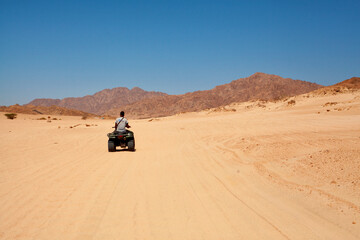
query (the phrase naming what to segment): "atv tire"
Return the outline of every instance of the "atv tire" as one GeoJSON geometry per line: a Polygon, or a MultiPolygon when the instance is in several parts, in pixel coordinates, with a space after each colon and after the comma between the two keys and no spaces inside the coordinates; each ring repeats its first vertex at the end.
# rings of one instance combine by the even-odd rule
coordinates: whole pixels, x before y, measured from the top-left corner
{"type": "Polygon", "coordinates": [[[128,150],[130,151],[134,151],[135,149],[135,140],[130,140],[128,143],[128,150]]]}
{"type": "Polygon", "coordinates": [[[115,143],[112,141],[108,141],[108,151],[111,152],[115,152],[116,150],[115,143]]]}

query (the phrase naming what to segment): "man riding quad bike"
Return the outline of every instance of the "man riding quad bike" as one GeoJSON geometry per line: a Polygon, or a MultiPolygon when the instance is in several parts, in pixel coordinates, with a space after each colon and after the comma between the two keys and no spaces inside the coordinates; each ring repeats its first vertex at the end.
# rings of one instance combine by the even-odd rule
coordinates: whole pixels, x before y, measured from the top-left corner
{"type": "Polygon", "coordinates": [[[129,151],[135,151],[135,141],[134,134],[133,132],[126,129],[131,127],[128,123],[127,119],[123,116],[125,115],[123,111],[121,111],[120,114],[120,118],[117,118],[115,122],[115,130],[112,132],[107,134],[108,138],[109,138],[108,143],[108,152],[112,152],[116,151],[116,146],[120,146],[122,148],[126,148],[127,146],[129,151]]]}

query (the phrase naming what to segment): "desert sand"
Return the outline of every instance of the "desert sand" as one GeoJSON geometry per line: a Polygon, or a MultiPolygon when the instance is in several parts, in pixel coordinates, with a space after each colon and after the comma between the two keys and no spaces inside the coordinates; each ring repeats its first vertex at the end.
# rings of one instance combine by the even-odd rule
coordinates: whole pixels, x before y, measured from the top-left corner
{"type": "Polygon", "coordinates": [[[162,240],[169,239],[310,239],[360,239],[360,91],[335,95],[317,96],[303,95],[276,102],[248,102],[200,112],[155,119],[129,120],[136,137],[136,152],[119,151],[110,154],[107,150],[107,133],[112,131],[113,120],[91,119],[83,120],[79,117],[51,116],[52,121],[36,120],[40,116],[19,114],[16,120],[9,120],[1,113],[0,118],[0,239],[67,239],[148,239],[162,240]]]}

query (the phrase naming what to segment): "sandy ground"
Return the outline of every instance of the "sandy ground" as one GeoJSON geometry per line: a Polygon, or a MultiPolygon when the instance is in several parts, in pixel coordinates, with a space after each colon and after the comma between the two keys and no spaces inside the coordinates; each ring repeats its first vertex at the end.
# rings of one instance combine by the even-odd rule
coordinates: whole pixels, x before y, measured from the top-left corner
{"type": "Polygon", "coordinates": [[[102,239],[257,239],[360,239],[360,92],[332,96],[310,97],[302,96],[275,103],[252,102],[232,105],[225,108],[150,120],[129,120],[136,137],[136,152],[120,151],[108,153],[106,133],[112,131],[113,122],[109,120],[92,119],[82,120],[78,117],[55,117],[59,120],[35,120],[40,116],[20,115],[14,120],[9,120],[0,114],[0,239],[102,239]],[[289,100],[295,100],[295,104],[288,104],[289,100]]]}

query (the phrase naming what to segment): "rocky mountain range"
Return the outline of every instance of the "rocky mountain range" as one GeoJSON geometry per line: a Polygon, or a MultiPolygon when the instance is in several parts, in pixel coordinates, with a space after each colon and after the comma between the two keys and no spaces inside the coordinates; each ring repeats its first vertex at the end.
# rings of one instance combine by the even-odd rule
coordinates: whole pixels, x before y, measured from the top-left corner
{"type": "Polygon", "coordinates": [[[134,118],[143,118],[167,116],[184,112],[199,111],[210,108],[214,108],[227,105],[236,102],[243,102],[251,100],[272,100],[306,93],[324,87],[315,83],[285,78],[275,75],[260,73],[256,73],[248,77],[235,80],[230,83],[218,86],[210,90],[198,91],[180,95],[168,95],[152,98],[144,99],[140,101],[127,105],[122,108],[116,108],[109,111],[106,114],[114,116],[118,115],[120,110],[124,110],[130,116],[134,118]]]}
{"type": "Polygon", "coordinates": [[[306,93],[324,87],[315,83],[285,78],[275,75],[260,73],[255,73],[249,77],[237,79],[227,84],[217,86],[211,90],[197,91],[179,95],[170,95],[159,92],[148,92],[136,87],[130,90],[127,88],[121,87],[103,90],[94,94],[83,97],[58,99],[35,99],[28,104],[39,106],[50,106],[54,105],[71,109],[74,109],[99,115],[103,115],[118,116],[120,110],[125,110],[129,118],[143,118],[167,116],[183,112],[196,111],[223,106],[231,103],[262,99],[263,100],[271,100],[306,93]]]}
{"type": "Polygon", "coordinates": [[[94,114],[100,115],[105,113],[113,108],[120,108],[126,105],[134,103],[145,99],[150,98],[161,96],[167,96],[167,94],[159,92],[150,91],[146,91],[137,87],[133,88],[131,90],[125,87],[119,87],[111,89],[106,89],[98,92],[93,95],[89,95],[82,97],[72,97],[61,99],[48,99],[44,98],[36,99],[27,104],[29,105],[42,106],[53,106],[53,105],[82,111],[94,114]]]}

